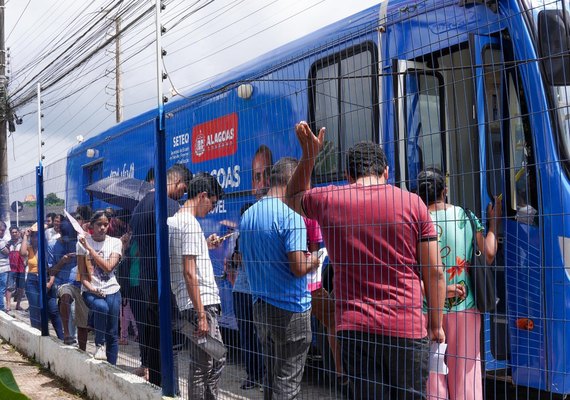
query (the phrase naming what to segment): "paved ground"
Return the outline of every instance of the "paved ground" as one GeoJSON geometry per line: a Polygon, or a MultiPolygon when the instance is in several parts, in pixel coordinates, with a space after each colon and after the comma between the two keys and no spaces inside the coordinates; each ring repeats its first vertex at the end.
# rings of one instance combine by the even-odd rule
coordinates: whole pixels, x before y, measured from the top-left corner
{"type": "Polygon", "coordinates": [[[76,400],[85,398],[78,393],[73,389],[64,381],[60,379],[53,374],[32,361],[24,357],[11,346],[0,339],[0,367],[7,367],[11,369],[18,384],[21,391],[33,400],[48,400],[52,399],[63,400],[76,400]]]}
{"type": "MultiPolygon", "coordinates": [[[[2,344],[2,353],[0,353],[0,366],[7,366],[11,368],[22,391],[33,399],[43,400],[54,399],[85,399],[71,388],[52,374],[31,361],[24,358],[17,351],[7,344],[2,344]],[[61,390],[61,394],[54,391],[46,391],[51,388],[61,390]],[[10,354],[10,358],[4,356],[4,353],[10,354]]],[[[230,344],[227,364],[223,372],[220,387],[220,399],[232,400],[237,399],[248,399],[259,400],[263,399],[263,392],[257,388],[245,391],[239,388],[245,376],[245,371],[239,363],[239,354],[230,344]]],[[[316,400],[333,399],[342,399],[343,397],[335,388],[325,384],[316,367],[307,367],[305,372],[300,399],[316,400]]],[[[117,365],[126,371],[131,372],[140,365],[138,355],[138,344],[131,336],[128,345],[121,345],[117,365]]],[[[180,356],[179,363],[180,379],[179,383],[182,398],[187,398],[188,353],[184,352],[180,356]]],[[[29,316],[28,312],[12,310],[11,315],[20,320],[29,323],[29,316]]],[[[90,332],[87,351],[92,354],[94,350],[93,336],[90,332]]],[[[21,306],[25,309],[29,306],[24,301],[21,306]]],[[[56,336],[52,330],[51,335],[56,336]]]]}
{"type": "MultiPolygon", "coordinates": [[[[0,337],[0,367],[8,367],[12,369],[20,389],[33,400],[68,400],[87,399],[60,379],[35,363],[19,354],[13,347],[3,342],[0,337]]],[[[257,389],[245,391],[238,388],[246,374],[237,361],[237,352],[230,352],[227,364],[222,375],[220,399],[224,400],[245,399],[259,400],[263,398],[263,393],[257,389]]],[[[493,377],[488,375],[485,399],[509,399],[514,400],[533,399],[553,399],[558,397],[524,388],[516,388],[503,373],[493,377]]],[[[322,375],[318,373],[318,363],[314,363],[314,367],[308,366],[305,372],[300,399],[316,400],[333,399],[345,398],[333,387],[324,382],[322,375]]],[[[136,341],[130,340],[128,345],[120,347],[118,366],[127,371],[132,371],[138,367],[138,345],[136,341]]],[[[180,386],[183,398],[187,398],[187,383],[185,379],[187,372],[187,354],[182,354],[180,361],[180,386]]],[[[14,316],[22,321],[29,322],[27,312],[12,312],[14,316]]],[[[88,352],[93,352],[93,341],[91,335],[88,346],[88,352]]]]}

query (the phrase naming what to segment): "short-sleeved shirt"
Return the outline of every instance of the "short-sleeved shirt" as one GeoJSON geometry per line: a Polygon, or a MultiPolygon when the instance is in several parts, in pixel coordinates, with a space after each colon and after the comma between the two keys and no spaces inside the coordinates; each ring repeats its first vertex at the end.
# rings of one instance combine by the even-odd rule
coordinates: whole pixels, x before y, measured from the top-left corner
{"type": "MultiPolygon", "coordinates": [[[[0,273],[10,272],[10,266],[9,255],[5,255],[2,253],[0,253],[0,273]]],[[[0,239],[0,249],[6,248],[8,247],[8,243],[5,239],[0,239]]]]}
{"type": "Polygon", "coordinates": [[[418,196],[387,184],[367,186],[352,184],[343,186],[330,186],[311,189],[304,194],[302,204],[307,217],[317,220],[321,228],[331,264],[334,269],[334,285],[336,304],[336,320],[337,330],[350,330],[415,339],[425,337],[427,333],[422,307],[423,301],[417,251],[420,241],[438,239],[426,205],[418,196]]]}
{"type": "MultiPolygon", "coordinates": [[[[105,271],[92,260],[91,261],[93,268],[93,273],[91,277],[91,283],[94,288],[99,290],[106,295],[113,294],[120,290],[120,286],[116,278],[114,270],[110,272],[105,271]]],[[[122,256],[122,244],[121,240],[107,235],[104,241],[96,241],[90,236],[86,238],[87,241],[92,248],[105,260],[109,260],[112,254],[115,253],[122,256]]],[[[86,258],[90,258],[90,257],[86,249],[77,241],[76,250],[77,256],[86,256],[86,258]]],[[[81,290],[85,291],[86,289],[83,285],[81,290]]]]}
{"type": "Polygon", "coordinates": [[[8,241],[8,247],[10,252],[9,255],[9,259],[11,272],[21,273],[25,273],[26,266],[24,258],[20,255],[21,243],[21,239],[16,242],[8,241]]]}
{"type": "Polygon", "coordinates": [[[171,270],[171,289],[175,296],[178,307],[180,311],[195,308],[190,298],[183,274],[184,268],[184,256],[196,256],[196,275],[199,287],[201,301],[203,306],[220,304],[219,290],[216,283],[212,264],[205,235],[197,219],[189,212],[184,209],[180,209],[174,216],[167,219],[169,230],[170,262],[171,270]]]}
{"type": "Polygon", "coordinates": [[[311,297],[307,287],[307,276],[297,277],[291,272],[288,253],[307,250],[307,234],[303,219],[280,200],[272,197],[264,197],[248,209],[243,215],[240,221],[240,246],[242,254],[242,258],[247,274],[254,303],[261,300],[281,309],[293,312],[304,312],[310,309],[311,297]]]}
{"type": "MultiPolygon", "coordinates": [[[[156,231],[155,208],[155,191],[151,191],[139,202],[133,212],[130,224],[132,231],[132,240],[137,242],[139,251],[140,271],[140,284],[144,290],[157,290],[157,268],[156,231]]],[[[167,197],[167,213],[168,217],[173,216],[180,208],[178,202],[167,197]]]]}
{"type": "MultiPolygon", "coordinates": [[[[307,230],[307,236],[308,246],[312,244],[320,244],[323,242],[322,233],[317,221],[315,220],[304,217],[303,219],[307,230]]],[[[322,265],[317,270],[312,272],[307,275],[309,292],[310,291],[312,292],[322,287],[322,265]]]]}
{"type": "MultiPolygon", "coordinates": [[[[455,206],[451,206],[443,210],[439,210],[430,212],[439,237],[440,253],[445,272],[446,280],[446,285],[457,284],[462,285],[466,287],[466,297],[462,299],[458,298],[446,298],[443,313],[453,312],[476,308],[472,284],[468,272],[469,264],[472,258],[473,246],[473,237],[474,233],[468,216],[463,208],[455,206]]],[[[480,221],[472,214],[471,214],[476,226],[477,232],[483,232],[484,228],[480,221]]],[[[423,308],[426,309],[426,303],[423,308]]]]}
{"type": "MultiPolygon", "coordinates": [[[[53,240],[48,243],[47,252],[47,261],[48,269],[53,268],[63,257],[65,255],[69,253],[75,253],[76,249],[76,241],[64,241],[60,239],[53,240]]],[[[69,263],[64,264],[55,277],[55,283],[59,285],[76,282],[77,268],[77,258],[73,256],[69,263]]]]}

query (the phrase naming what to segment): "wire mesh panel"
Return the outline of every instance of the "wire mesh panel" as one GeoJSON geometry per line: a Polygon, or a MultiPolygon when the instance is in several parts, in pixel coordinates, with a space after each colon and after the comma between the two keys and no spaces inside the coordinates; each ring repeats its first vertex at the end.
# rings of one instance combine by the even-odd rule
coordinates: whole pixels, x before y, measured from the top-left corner
{"type": "MultiPolygon", "coordinates": [[[[570,394],[568,326],[569,203],[567,89],[569,27],[568,2],[386,2],[261,58],[166,105],[167,193],[167,221],[169,260],[168,266],[157,262],[157,228],[154,184],[155,120],[146,113],[71,149],[66,160],[46,170],[46,202],[69,212],[74,219],[58,217],[48,251],[50,311],[59,338],[137,374],[159,386],[172,376],[178,393],[185,398],[347,398],[360,399],[431,398],[530,398],[570,394]],[[170,281],[170,315],[159,312],[159,276],[170,281]],[[175,368],[168,370],[160,365],[162,352],[173,352],[175,368]],[[165,337],[172,338],[172,349],[161,344],[165,337]],[[172,329],[159,329],[167,320],[172,329]]],[[[12,183],[13,199],[22,201],[35,184],[22,178],[12,183]]],[[[27,246],[28,282],[34,272],[27,246]]],[[[33,296],[27,295],[32,317],[33,296]]]]}

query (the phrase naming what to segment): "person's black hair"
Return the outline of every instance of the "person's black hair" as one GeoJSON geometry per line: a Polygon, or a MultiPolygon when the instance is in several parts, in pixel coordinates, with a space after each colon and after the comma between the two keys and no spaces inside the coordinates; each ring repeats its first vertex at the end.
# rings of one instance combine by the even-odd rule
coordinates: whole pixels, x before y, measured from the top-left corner
{"type": "Polygon", "coordinates": [[[270,181],[270,187],[278,187],[287,185],[293,174],[298,164],[298,160],[294,158],[290,157],[283,157],[276,162],[273,166],[271,170],[270,181]]]}
{"type": "Polygon", "coordinates": [[[99,219],[104,216],[110,221],[110,220],[112,217],[108,212],[107,210],[103,209],[101,210],[99,210],[95,211],[91,217],[90,221],[89,221],[91,225],[93,224],[99,219]]]}
{"type": "Polygon", "coordinates": [[[75,213],[75,214],[80,216],[82,220],[87,221],[91,220],[92,211],[91,207],[88,205],[79,205],[81,206],[77,206],[75,213]]]}
{"type": "Polygon", "coordinates": [[[60,220],[60,222],[64,220],[65,218],[66,217],[62,214],[59,214],[55,213],[54,219],[55,221],[55,218],[59,218],[60,220]]]}
{"type": "Polygon", "coordinates": [[[347,151],[346,160],[346,167],[349,177],[355,180],[362,177],[373,176],[379,177],[383,175],[387,165],[387,159],[382,147],[378,144],[368,141],[363,141],[356,144],[347,151]]]}
{"type": "Polygon", "coordinates": [[[13,230],[17,230],[19,232],[20,230],[18,226],[14,225],[12,225],[11,227],[10,225],[9,232],[10,234],[12,231],[13,230]]]}
{"type": "Polygon", "coordinates": [[[167,170],[167,177],[171,179],[177,177],[188,186],[193,178],[192,172],[183,164],[175,164],[167,170]]]}
{"type": "Polygon", "coordinates": [[[66,219],[61,222],[60,231],[62,237],[64,237],[72,239],[76,239],[77,237],[77,233],[68,219],[66,219]]]}
{"type": "Polygon", "coordinates": [[[52,212],[46,214],[46,219],[51,218],[53,222],[54,217],[55,219],[56,213],[52,212]]]}
{"type": "Polygon", "coordinates": [[[445,178],[440,169],[432,167],[422,170],[417,177],[417,188],[416,192],[422,199],[425,203],[427,205],[437,202],[441,197],[441,195],[446,186],[445,183],[445,178]]]}
{"type": "Polygon", "coordinates": [[[221,186],[215,177],[208,173],[201,172],[196,174],[195,174],[188,187],[188,199],[194,198],[201,193],[206,192],[209,197],[216,196],[219,200],[223,198],[224,192],[221,186]]]}
{"type": "Polygon", "coordinates": [[[255,159],[258,155],[262,154],[266,156],[268,156],[270,164],[271,166],[273,163],[273,158],[271,149],[267,146],[263,144],[259,146],[254,155],[253,159],[255,159]]]}
{"type": "Polygon", "coordinates": [[[146,175],[145,180],[146,182],[150,182],[155,180],[155,174],[154,167],[151,167],[148,171],[146,175]]]}

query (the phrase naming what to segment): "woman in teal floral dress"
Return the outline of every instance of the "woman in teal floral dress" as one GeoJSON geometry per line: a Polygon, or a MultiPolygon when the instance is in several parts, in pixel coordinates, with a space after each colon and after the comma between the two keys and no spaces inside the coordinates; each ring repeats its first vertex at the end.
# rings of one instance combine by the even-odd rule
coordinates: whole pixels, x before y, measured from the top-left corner
{"type": "Polygon", "coordinates": [[[428,381],[428,399],[449,399],[482,400],[482,379],[480,357],[480,341],[481,319],[474,300],[472,284],[468,273],[469,263],[472,257],[473,247],[473,235],[476,235],[478,247],[484,252],[488,264],[493,263],[497,250],[496,229],[501,213],[501,204],[498,200],[495,207],[489,205],[487,212],[489,227],[487,235],[483,234],[485,229],[477,217],[471,214],[476,226],[476,232],[473,232],[469,217],[463,208],[446,203],[447,190],[443,174],[438,169],[427,169],[418,174],[418,194],[428,206],[433,221],[436,226],[447,283],[447,296],[444,309],[444,328],[448,344],[446,358],[449,369],[448,376],[431,372],[428,381]]]}

